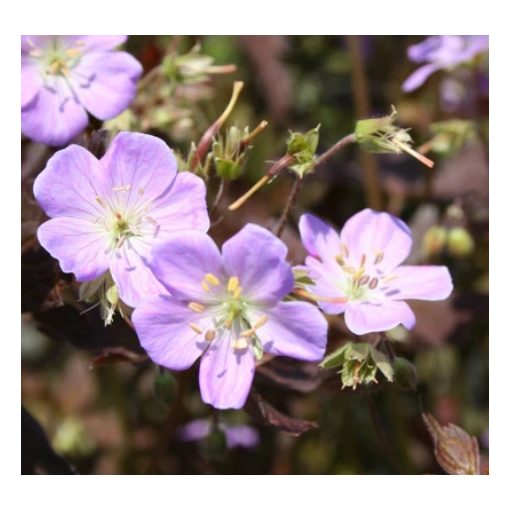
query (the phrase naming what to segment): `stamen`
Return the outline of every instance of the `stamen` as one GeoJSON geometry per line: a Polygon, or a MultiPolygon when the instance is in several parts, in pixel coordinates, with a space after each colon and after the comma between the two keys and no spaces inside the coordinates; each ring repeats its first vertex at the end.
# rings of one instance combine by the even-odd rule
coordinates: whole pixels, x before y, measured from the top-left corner
{"type": "Polygon", "coordinates": [[[335,258],[336,262],[342,267],[346,266],[345,265],[345,262],[343,256],[341,255],[337,255],[335,258]]]}
{"type": "Polygon", "coordinates": [[[70,75],[70,73],[67,67],[63,66],[62,66],[60,70],[61,74],[65,76],[65,77],[69,77],[70,75]]]}
{"type": "Polygon", "coordinates": [[[48,70],[49,74],[57,74],[59,70],[60,66],[60,62],[56,61],[49,66],[48,70]]]}
{"type": "Polygon", "coordinates": [[[215,286],[219,285],[220,281],[219,280],[215,275],[211,273],[207,273],[204,277],[205,281],[211,285],[215,286]]]}
{"type": "Polygon", "coordinates": [[[234,290],[233,295],[234,299],[238,300],[241,294],[242,288],[243,287],[239,286],[234,290]]]}
{"type": "Polygon", "coordinates": [[[234,293],[237,289],[239,285],[239,278],[235,276],[233,276],[229,278],[227,286],[227,290],[230,294],[234,294],[234,293]]]}
{"type": "Polygon", "coordinates": [[[205,293],[206,291],[206,293],[210,292],[210,288],[209,286],[205,280],[202,280],[201,282],[201,286],[205,293]]]}
{"type": "Polygon", "coordinates": [[[205,308],[206,307],[202,304],[195,302],[190,302],[188,305],[189,308],[193,311],[197,313],[201,313],[204,312],[205,308]]]}
{"type": "Polygon", "coordinates": [[[268,322],[268,318],[266,315],[262,315],[255,323],[252,327],[255,329],[255,330],[260,328],[268,322]]]}
{"type": "Polygon", "coordinates": [[[359,283],[360,286],[366,285],[369,282],[370,278],[368,275],[365,275],[361,277],[358,283],[359,283]]]}
{"type": "Polygon", "coordinates": [[[374,277],[370,282],[369,284],[369,288],[371,289],[375,289],[377,287],[378,283],[378,278],[374,277]]]}
{"type": "Polygon", "coordinates": [[[341,253],[343,256],[344,257],[348,258],[349,256],[349,251],[347,246],[345,243],[341,243],[340,248],[341,253]]]}
{"type": "Polygon", "coordinates": [[[118,220],[122,220],[122,216],[117,210],[114,214],[115,216],[118,220]]]}
{"type": "Polygon", "coordinates": [[[29,55],[35,58],[38,58],[42,56],[42,52],[38,49],[32,49],[29,53],[29,55]]]}
{"type": "Polygon", "coordinates": [[[205,338],[207,342],[211,342],[214,340],[216,333],[214,330],[207,330],[206,335],[205,333],[205,338]]]}
{"type": "Polygon", "coordinates": [[[361,258],[360,267],[360,268],[364,268],[366,261],[366,254],[362,254],[361,258]]]}
{"type": "Polygon", "coordinates": [[[79,57],[81,53],[79,49],[75,48],[70,48],[66,50],[66,55],[70,57],[70,58],[74,58],[79,57]]]}
{"type": "Polygon", "coordinates": [[[226,328],[230,329],[232,325],[234,318],[234,314],[235,313],[231,312],[225,321],[224,324],[226,328]]]}
{"type": "Polygon", "coordinates": [[[96,196],[96,201],[104,208],[106,208],[106,206],[104,202],[101,198],[102,197],[96,196]]]}
{"type": "Polygon", "coordinates": [[[390,276],[386,276],[381,280],[385,283],[394,280],[398,278],[398,276],[394,275],[388,275],[390,276]]]}
{"type": "Polygon", "coordinates": [[[243,337],[247,338],[253,336],[256,332],[255,328],[251,328],[247,330],[245,330],[242,334],[241,332],[241,337],[243,337]]]}
{"type": "Polygon", "coordinates": [[[383,259],[384,257],[384,253],[381,251],[378,251],[374,260],[374,265],[376,265],[380,263],[383,259]]]}
{"type": "Polygon", "coordinates": [[[138,190],[138,194],[141,196],[143,196],[144,192],[144,188],[139,188],[138,190]]]}
{"type": "Polygon", "coordinates": [[[192,330],[198,334],[202,334],[203,332],[203,330],[197,325],[193,323],[190,323],[188,324],[192,330]]]}
{"type": "Polygon", "coordinates": [[[245,337],[244,339],[242,337],[232,341],[231,344],[232,348],[236,350],[243,350],[247,348],[248,346],[248,342],[245,337]]]}

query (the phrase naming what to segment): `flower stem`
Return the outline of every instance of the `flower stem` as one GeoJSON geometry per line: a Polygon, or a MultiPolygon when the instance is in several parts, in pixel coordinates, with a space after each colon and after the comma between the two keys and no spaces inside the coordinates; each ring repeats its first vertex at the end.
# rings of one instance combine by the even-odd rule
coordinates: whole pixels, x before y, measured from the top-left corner
{"type": "Polygon", "coordinates": [[[288,196],[286,203],[276,227],[274,233],[277,237],[281,237],[289,217],[290,211],[295,202],[303,184],[303,179],[297,175],[295,175],[294,183],[288,196]]]}

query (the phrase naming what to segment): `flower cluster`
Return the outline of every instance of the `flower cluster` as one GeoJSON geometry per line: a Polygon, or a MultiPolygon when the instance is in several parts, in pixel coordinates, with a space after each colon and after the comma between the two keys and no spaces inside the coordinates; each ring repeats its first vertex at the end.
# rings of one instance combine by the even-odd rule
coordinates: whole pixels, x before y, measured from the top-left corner
{"type": "MultiPolygon", "coordinates": [[[[195,173],[177,170],[176,158],[163,140],[146,134],[121,132],[113,140],[101,160],[79,145],[71,145],[55,153],[34,182],[34,195],[49,219],[38,228],[38,241],[59,262],[63,272],[72,273],[81,284],[81,298],[101,302],[107,325],[117,309],[131,314],[132,324],[144,349],[154,362],[171,370],[186,370],[200,359],[199,382],[203,401],[219,409],[243,408],[249,394],[257,364],[277,355],[308,361],[322,361],[326,351],[328,324],[324,314],[345,314],[346,325],[356,335],[386,331],[400,324],[412,329],[416,319],[406,300],[415,299],[435,300],[448,298],[453,288],[447,267],[400,265],[410,253],[412,239],[409,228],[398,218],[366,208],[347,221],[340,234],[310,213],[302,216],[299,225],[302,241],[309,254],[304,268],[292,268],[287,259],[287,246],[266,228],[249,223],[223,244],[221,251],[207,232],[210,226],[204,181],[195,173]],[[293,275],[308,273],[302,283],[293,275]]],[[[111,51],[126,39],[119,36],[27,36],[22,39],[22,130],[29,138],[52,145],[65,144],[87,125],[87,111],[101,120],[112,117],[126,108],[133,97],[142,68],[129,54],[111,51]]],[[[384,119],[367,119],[358,125],[355,139],[378,152],[412,152],[402,130],[393,126],[394,114],[384,119]]],[[[353,369],[344,373],[344,385],[357,386],[361,367],[366,381],[373,381],[378,369],[392,380],[387,360],[370,347],[363,352],[351,345],[341,353],[341,361],[353,369]]],[[[319,128],[304,134],[292,133],[288,151],[300,168],[289,167],[301,175],[315,160],[319,128]]],[[[252,135],[241,136],[240,130],[232,147],[215,145],[217,160],[241,162],[239,156],[252,135]]],[[[196,437],[209,436],[212,424],[201,421],[196,437]]],[[[255,437],[247,441],[230,438],[230,445],[257,442],[255,437]]],[[[228,439],[234,430],[222,428],[228,439]]],[[[238,171],[234,164],[229,175],[238,171]]]]}

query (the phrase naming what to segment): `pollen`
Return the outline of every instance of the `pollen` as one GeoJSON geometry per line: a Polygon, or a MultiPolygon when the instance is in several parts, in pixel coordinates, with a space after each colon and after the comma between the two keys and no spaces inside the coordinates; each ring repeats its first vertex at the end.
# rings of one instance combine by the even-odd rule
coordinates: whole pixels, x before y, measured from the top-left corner
{"type": "Polygon", "coordinates": [[[195,302],[190,302],[188,305],[189,308],[193,311],[197,313],[201,313],[204,312],[205,308],[205,307],[203,304],[195,302]]]}
{"type": "Polygon", "coordinates": [[[203,331],[199,326],[194,323],[190,323],[188,324],[191,329],[198,334],[202,334],[203,332],[203,331]]]}
{"type": "Polygon", "coordinates": [[[209,284],[215,286],[219,285],[220,281],[219,280],[215,275],[211,273],[207,273],[204,277],[204,280],[209,284]]]}
{"type": "Polygon", "coordinates": [[[239,279],[237,276],[233,276],[229,278],[227,286],[227,290],[230,294],[234,295],[239,287],[239,279]]]}
{"type": "Polygon", "coordinates": [[[210,329],[209,331],[208,329],[205,335],[205,338],[207,342],[212,342],[214,339],[216,334],[214,330],[210,329]]]}
{"type": "Polygon", "coordinates": [[[201,281],[201,286],[205,293],[206,291],[206,293],[210,292],[210,288],[208,284],[205,280],[204,280],[201,281]]]}

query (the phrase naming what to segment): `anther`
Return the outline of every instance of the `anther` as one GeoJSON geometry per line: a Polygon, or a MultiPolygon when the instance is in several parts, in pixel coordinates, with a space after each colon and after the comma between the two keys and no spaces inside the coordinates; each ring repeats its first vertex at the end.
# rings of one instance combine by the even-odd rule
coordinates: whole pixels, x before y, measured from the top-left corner
{"type": "Polygon", "coordinates": [[[253,336],[256,332],[255,328],[251,328],[249,329],[244,331],[240,336],[246,338],[253,336]]]}
{"type": "Polygon", "coordinates": [[[98,196],[96,196],[96,200],[99,204],[100,205],[104,208],[106,208],[106,206],[103,200],[98,196]]]}
{"type": "Polygon", "coordinates": [[[383,282],[385,283],[396,279],[399,277],[395,275],[389,275],[391,276],[386,276],[383,278],[383,282]]]}
{"type": "Polygon", "coordinates": [[[208,329],[205,335],[205,338],[207,342],[212,342],[214,339],[216,334],[215,331],[210,329],[209,331],[208,329]]]}
{"type": "Polygon", "coordinates": [[[370,278],[368,275],[365,275],[361,277],[359,281],[359,285],[362,286],[366,285],[369,282],[370,278]]]}
{"type": "Polygon", "coordinates": [[[232,341],[231,344],[232,348],[236,350],[243,350],[247,348],[248,346],[248,342],[246,338],[242,337],[232,341]]]}
{"type": "Polygon", "coordinates": [[[201,282],[201,286],[205,293],[206,291],[206,293],[210,292],[210,288],[209,286],[205,280],[202,280],[201,282]]]}
{"type": "Polygon", "coordinates": [[[188,305],[189,308],[193,311],[197,313],[201,313],[204,312],[205,308],[206,307],[202,304],[195,302],[190,302],[188,305]]]}
{"type": "Polygon", "coordinates": [[[66,55],[70,57],[71,58],[75,58],[79,56],[80,56],[81,52],[76,48],[70,48],[66,50],[66,55]]]}
{"type": "Polygon", "coordinates": [[[345,243],[341,243],[340,248],[341,253],[343,256],[348,258],[349,256],[349,251],[347,246],[345,243]]]}
{"type": "Polygon", "coordinates": [[[264,315],[262,315],[252,326],[255,330],[260,328],[268,322],[268,317],[264,315]]]}
{"type": "Polygon", "coordinates": [[[113,188],[113,191],[116,192],[122,192],[129,191],[129,190],[131,186],[130,184],[126,184],[128,185],[117,186],[113,188]]]}
{"type": "Polygon", "coordinates": [[[362,269],[365,265],[366,261],[366,255],[364,254],[362,254],[361,259],[360,266],[362,269]]]}
{"type": "Polygon", "coordinates": [[[234,290],[233,295],[234,299],[238,300],[241,294],[242,288],[241,286],[236,286],[238,287],[234,290]]]}
{"type": "Polygon", "coordinates": [[[215,286],[219,285],[220,281],[219,280],[215,275],[211,273],[207,273],[204,277],[204,280],[211,285],[215,286]]]}
{"type": "Polygon", "coordinates": [[[336,262],[342,267],[346,266],[345,265],[345,262],[343,256],[341,255],[337,255],[335,258],[336,262]]]}
{"type": "Polygon", "coordinates": [[[227,290],[230,294],[234,294],[239,285],[239,278],[235,276],[233,276],[229,278],[227,286],[227,290]]]}
{"type": "Polygon", "coordinates": [[[384,253],[381,251],[378,251],[374,260],[374,263],[375,265],[380,263],[383,259],[384,257],[384,253]]]}
{"type": "Polygon", "coordinates": [[[188,324],[192,330],[198,334],[202,334],[203,332],[203,330],[197,325],[193,323],[190,323],[188,324]]]}
{"type": "Polygon", "coordinates": [[[378,278],[374,277],[370,282],[369,284],[369,288],[371,289],[375,289],[377,287],[378,283],[378,278]]]}

